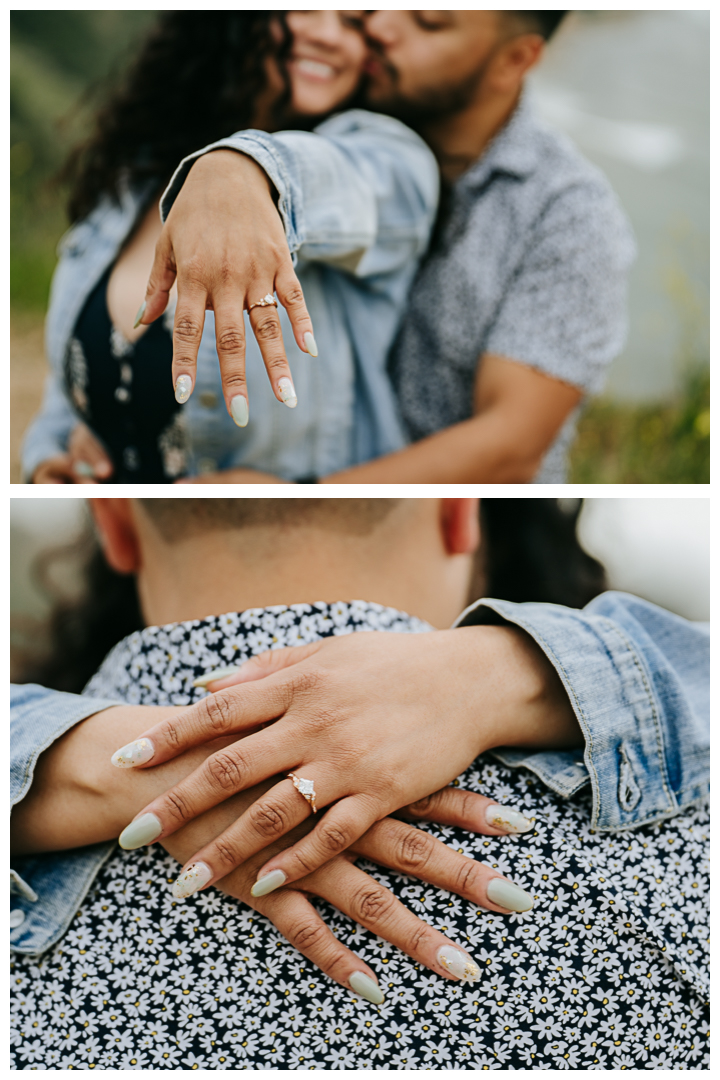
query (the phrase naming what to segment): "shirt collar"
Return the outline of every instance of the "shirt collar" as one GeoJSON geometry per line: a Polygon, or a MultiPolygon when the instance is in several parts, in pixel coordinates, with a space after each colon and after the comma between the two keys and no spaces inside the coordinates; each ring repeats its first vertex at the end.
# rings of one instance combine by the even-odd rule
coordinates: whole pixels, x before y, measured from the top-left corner
{"type": "Polygon", "coordinates": [[[524,93],[511,116],[480,157],[457,181],[455,187],[461,189],[473,190],[484,185],[493,173],[502,172],[514,175],[521,179],[531,174],[537,166],[539,157],[538,133],[538,121],[528,99],[528,94],[524,93]]]}

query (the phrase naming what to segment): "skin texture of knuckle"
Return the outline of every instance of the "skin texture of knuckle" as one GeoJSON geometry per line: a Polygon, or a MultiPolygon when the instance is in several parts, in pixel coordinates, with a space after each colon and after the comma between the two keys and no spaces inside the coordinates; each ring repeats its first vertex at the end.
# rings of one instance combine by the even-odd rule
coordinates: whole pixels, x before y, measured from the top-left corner
{"type": "Polygon", "coordinates": [[[247,811],[249,821],[254,830],[264,839],[271,840],[282,836],[289,828],[289,824],[284,813],[277,807],[267,804],[255,803],[247,811]]]}
{"type": "Polygon", "coordinates": [[[380,886],[374,884],[366,886],[359,891],[356,897],[356,905],[359,921],[369,928],[383,923],[390,913],[393,905],[393,897],[380,886]]]}
{"type": "Polygon", "coordinates": [[[322,926],[314,922],[293,926],[288,935],[288,939],[293,946],[301,953],[305,953],[318,945],[321,941],[324,935],[324,931],[322,926]]]}
{"type": "Polygon", "coordinates": [[[198,320],[191,316],[187,315],[176,316],[174,327],[174,336],[179,343],[198,341],[202,333],[202,328],[198,320]]]}
{"type": "Polygon", "coordinates": [[[240,861],[237,849],[231,841],[221,836],[217,838],[213,845],[214,849],[213,861],[219,863],[222,867],[234,868],[240,861]]]}
{"type": "Polygon", "coordinates": [[[298,284],[297,284],[290,287],[284,294],[283,300],[286,307],[296,307],[302,305],[304,302],[304,298],[302,290],[298,284]]]}
{"type": "Polygon", "coordinates": [[[174,791],[169,791],[166,795],[166,804],[172,817],[175,821],[184,822],[190,820],[193,816],[191,809],[185,797],[180,792],[174,791]]]}
{"type": "Polygon", "coordinates": [[[459,895],[466,896],[474,895],[478,892],[479,876],[479,871],[477,866],[470,857],[463,860],[468,865],[462,865],[458,867],[455,873],[455,882],[452,890],[459,895]]]}
{"type": "MultiPolygon", "coordinates": [[[[294,672],[291,680],[291,684],[293,695],[299,697],[315,697],[317,691],[321,689],[323,682],[323,675],[319,670],[313,669],[294,672]]],[[[316,713],[320,710],[313,710],[316,713]]]]}
{"type": "Polygon", "coordinates": [[[176,722],[168,721],[164,729],[164,736],[167,743],[171,749],[176,751],[182,747],[182,739],[180,733],[179,726],[176,722]]]}
{"type": "Polygon", "coordinates": [[[435,796],[431,795],[423,798],[409,805],[406,809],[408,813],[414,816],[423,817],[431,810],[434,804],[435,796]]]}
{"type": "Polygon", "coordinates": [[[227,751],[220,751],[209,758],[207,762],[207,770],[215,786],[226,792],[236,792],[242,784],[243,771],[236,757],[227,751]]]}
{"type": "Polygon", "coordinates": [[[264,316],[259,319],[254,328],[256,337],[260,340],[267,342],[275,341],[282,337],[279,319],[275,316],[264,316]]]}
{"type": "Polygon", "coordinates": [[[422,954],[432,946],[432,935],[430,929],[424,923],[420,922],[414,929],[404,949],[410,955],[417,956],[422,954]]]}
{"type": "Polygon", "coordinates": [[[343,825],[329,822],[320,826],[319,833],[319,841],[322,847],[333,856],[343,851],[348,847],[351,840],[351,835],[349,830],[343,825]]]}
{"type": "Polygon", "coordinates": [[[240,329],[236,328],[227,328],[217,335],[217,346],[219,351],[225,353],[238,353],[243,350],[245,343],[244,335],[240,329]]]}
{"type": "Polygon", "coordinates": [[[201,703],[203,707],[201,715],[202,728],[211,738],[227,734],[231,731],[233,722],[233,715],[227,699],[221,694],[216,694],[206,697],[201,703]]]}
{"type": "Polygon", "coordinates": [[[423,869],[429,861],[432,855],[434,846],[431,837],[417,829],[411,829],[404,836],[401,841],[398,854],[398,862],[397,869],[414,874],[423,869]]]}

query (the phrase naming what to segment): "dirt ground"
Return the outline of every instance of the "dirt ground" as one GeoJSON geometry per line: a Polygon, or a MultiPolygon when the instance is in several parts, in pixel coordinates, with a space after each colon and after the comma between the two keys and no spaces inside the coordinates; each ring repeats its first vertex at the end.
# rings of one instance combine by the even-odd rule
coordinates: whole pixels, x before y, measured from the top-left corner
{"type": "Polygon", "coordinates": [[[39,407],[47,368],[44,355],[43,334],[43,321],[41,316],[13,314],[11,321],[11,338],[10,345],[11,367],[10,458],[10,483],[21,483],[20,456],[20,443],[31,419],[39,407]]]}

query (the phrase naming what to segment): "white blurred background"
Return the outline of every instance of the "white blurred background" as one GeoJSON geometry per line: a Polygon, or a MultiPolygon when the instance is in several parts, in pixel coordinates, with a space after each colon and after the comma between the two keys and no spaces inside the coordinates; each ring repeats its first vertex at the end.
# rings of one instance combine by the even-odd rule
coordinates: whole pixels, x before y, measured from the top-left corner
{"type": "MultiPolygon", "coordinates": [[[[598,498],[586,500],[580,519],[580,538],[586,549],[606,566],[610,587],[636,594],[690,619],[709,620],[710,504],[708,499],[598,498]]],[[[43,601],[31,578],[32,566],[40,550],[70,541],[83,526],[85,512],[84,499],[11,499],[11,611],[17,614],[39,616],[43,613],[43,601]]]]}

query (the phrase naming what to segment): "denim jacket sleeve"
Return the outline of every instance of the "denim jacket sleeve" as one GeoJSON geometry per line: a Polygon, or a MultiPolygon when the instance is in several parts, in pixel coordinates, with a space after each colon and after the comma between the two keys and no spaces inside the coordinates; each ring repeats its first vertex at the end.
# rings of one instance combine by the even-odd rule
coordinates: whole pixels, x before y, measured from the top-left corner
{"type": "MultiPolygon", "coordinates": [[[[102,865],[114,849],[115,843],[109,842],[71,851],[13,858],[10,875],[12,904],[11,919],[11,947],[17,951],[32,954],[42,952],[61,938],[102,865]]],[[[40,754],[77,723],[93,714],[122,702],[49,690],[33,684],[11,687],[10,725],[11,729],[11,809],[24,798],[31,786],[34,772],[40,754]]]]}
{"type": "Polygon", "coordinates": [[[277,191],[279,208],[292,258],[323,262],[362,277],[393,271],[424,254],[433,227],[439,193],[439,173],[433,154],[419,137],[398,120],[361,110],[352,110],[330,118],[313,132],[287,131],[271,134],[256,130],[244,130],[201,149],[181,162],[160,202],[164,221],[195,159],[215,149],[233,149],[252,157],[264,169],[277,191]]]}
{"type": "Polygon", "coordinates": [[[691,623],[635,596],[606,591],[581,610],[540,603],[515,603],[490,599],[479,600],[458,618],[456,626],[505,622],[519,626],[533,637],[556,669],[564,685],[585,738],[585,751],[532,752],[503,747],[494,754],[508,766],[523,766],[535,772],[553,791],[568,797],[589,783],[592,791],[592,825],[599,830],[630,828],[667,818],[707,795],[709,788],[709,632],[706,624],[691,623]]]}
{"type": "Polygon", "coordinates": [[[41,409],[34,417],[23,438],[22,455],[23,478],[25,482],[30,482],[35,471],[42,462],[65,453],[71,431],[78,422],[78,418],[69,403],[54,373],[50,373],[46,379],[41,409]]]}

